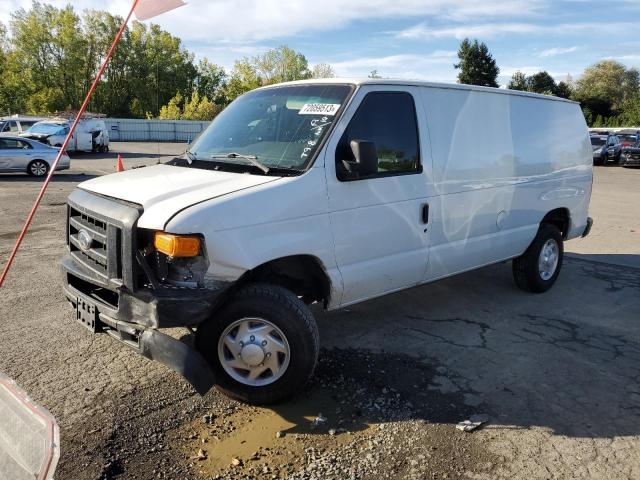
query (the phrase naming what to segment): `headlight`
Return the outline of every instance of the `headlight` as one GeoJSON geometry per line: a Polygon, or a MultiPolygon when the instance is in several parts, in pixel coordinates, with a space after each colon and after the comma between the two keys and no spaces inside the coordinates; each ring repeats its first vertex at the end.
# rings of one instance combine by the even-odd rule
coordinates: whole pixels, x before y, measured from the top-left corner
{"type": "Polygon", "coordinates": [[[209,263],[201,237],[194,235],[176,235],[163,232],[155,232],[153,238],[153,251],[149,252],[149,259],[153,258],[155,274],[160,282],[181,287],[194,288],[203,287],[205,283],[205,275],[209,267],[209,263]]]}
{"type": "Polygon", "coordinates": [[[200,239],[195,236],[181,236],[160,232],[156,232],[154,240],[154,245],[156,249],[170,257],[177,257],[181,258],[188,257],[194,257],[198,255],[200,251],[200,239]]]}

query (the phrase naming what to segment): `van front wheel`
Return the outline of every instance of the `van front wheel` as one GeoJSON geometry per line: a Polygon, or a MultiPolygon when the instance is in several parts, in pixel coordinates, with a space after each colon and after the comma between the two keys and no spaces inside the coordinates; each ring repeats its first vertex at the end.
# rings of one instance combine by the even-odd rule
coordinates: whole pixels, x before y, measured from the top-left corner
{"type": "Polygon", "coordinates": [[[317,361],[319,349],[319,333],[311,311],[297,296],[282,287],[268,284],[254,284],[243,288],[209,321],[197,330],[196,347],[209,363],[216,377],[217,388],[232,398],[251,404],[270,404],[284,399],[299,391],[311,376],[317,361]]]}
{"type": "Polygon", "coordinates": [[[523,290],[535,293],[543,293],[550,289],[558,278],[563,263],[563,239],[560,231],[556,226],[549,224],[542,224],[535,238],[523,255],[513,260],[513,274],[516,285],[523,290]]]}

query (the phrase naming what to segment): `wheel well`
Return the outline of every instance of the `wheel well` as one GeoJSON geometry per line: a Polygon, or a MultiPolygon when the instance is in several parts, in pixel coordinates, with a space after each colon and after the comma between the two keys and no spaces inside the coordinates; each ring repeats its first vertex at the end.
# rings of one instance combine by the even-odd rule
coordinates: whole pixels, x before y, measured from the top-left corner
{"type": "Polygon", "coordinates": [[[319,259],[310,255],[295,255],[270,261],[247,272],[237,281],[234,290],[248,283],[263,282],[275,284],[286,288],[301,298],[306,303],[323,302],[325,309],[330,299],[330,280],[319,259]]]}
{"type": "Polygon", "coordinates": [[[559,229],[561,233],[563,238],[566,238],[569,232],[570,224],[570,214],[568,208],[558,208],[547,213],[543,219],[542,218],[541,224],[550,224],[555,226],[559,229]]]}

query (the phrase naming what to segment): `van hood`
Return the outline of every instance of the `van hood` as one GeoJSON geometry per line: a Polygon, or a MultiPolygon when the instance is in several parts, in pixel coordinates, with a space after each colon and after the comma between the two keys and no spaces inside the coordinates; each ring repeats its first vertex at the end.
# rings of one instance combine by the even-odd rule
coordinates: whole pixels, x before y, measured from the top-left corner
{"type": "Polygon", "coordinates": [[[163,229],[167,222],[178,212],[188,207],[201,202],[277,180],[282,177],[253,175],[249,174],[206,170],[165,165],[154,165],[156,166],[135,169],[96,178],[82,183],[78,187],[87,191],[137,204],[143,207],[144,213],[137,223],[141,228],[163,229]]]}

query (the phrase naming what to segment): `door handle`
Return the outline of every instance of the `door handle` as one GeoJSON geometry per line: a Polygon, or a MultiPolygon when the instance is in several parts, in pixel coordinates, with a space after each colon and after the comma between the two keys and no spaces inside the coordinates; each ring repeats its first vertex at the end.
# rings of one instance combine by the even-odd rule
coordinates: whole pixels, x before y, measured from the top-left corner
{"type": "Polygon", "coordinates": [[[422,207],[422,220],[424,224],[428,224],[429,222],[429,204],[424,204],[422,207]]]}

